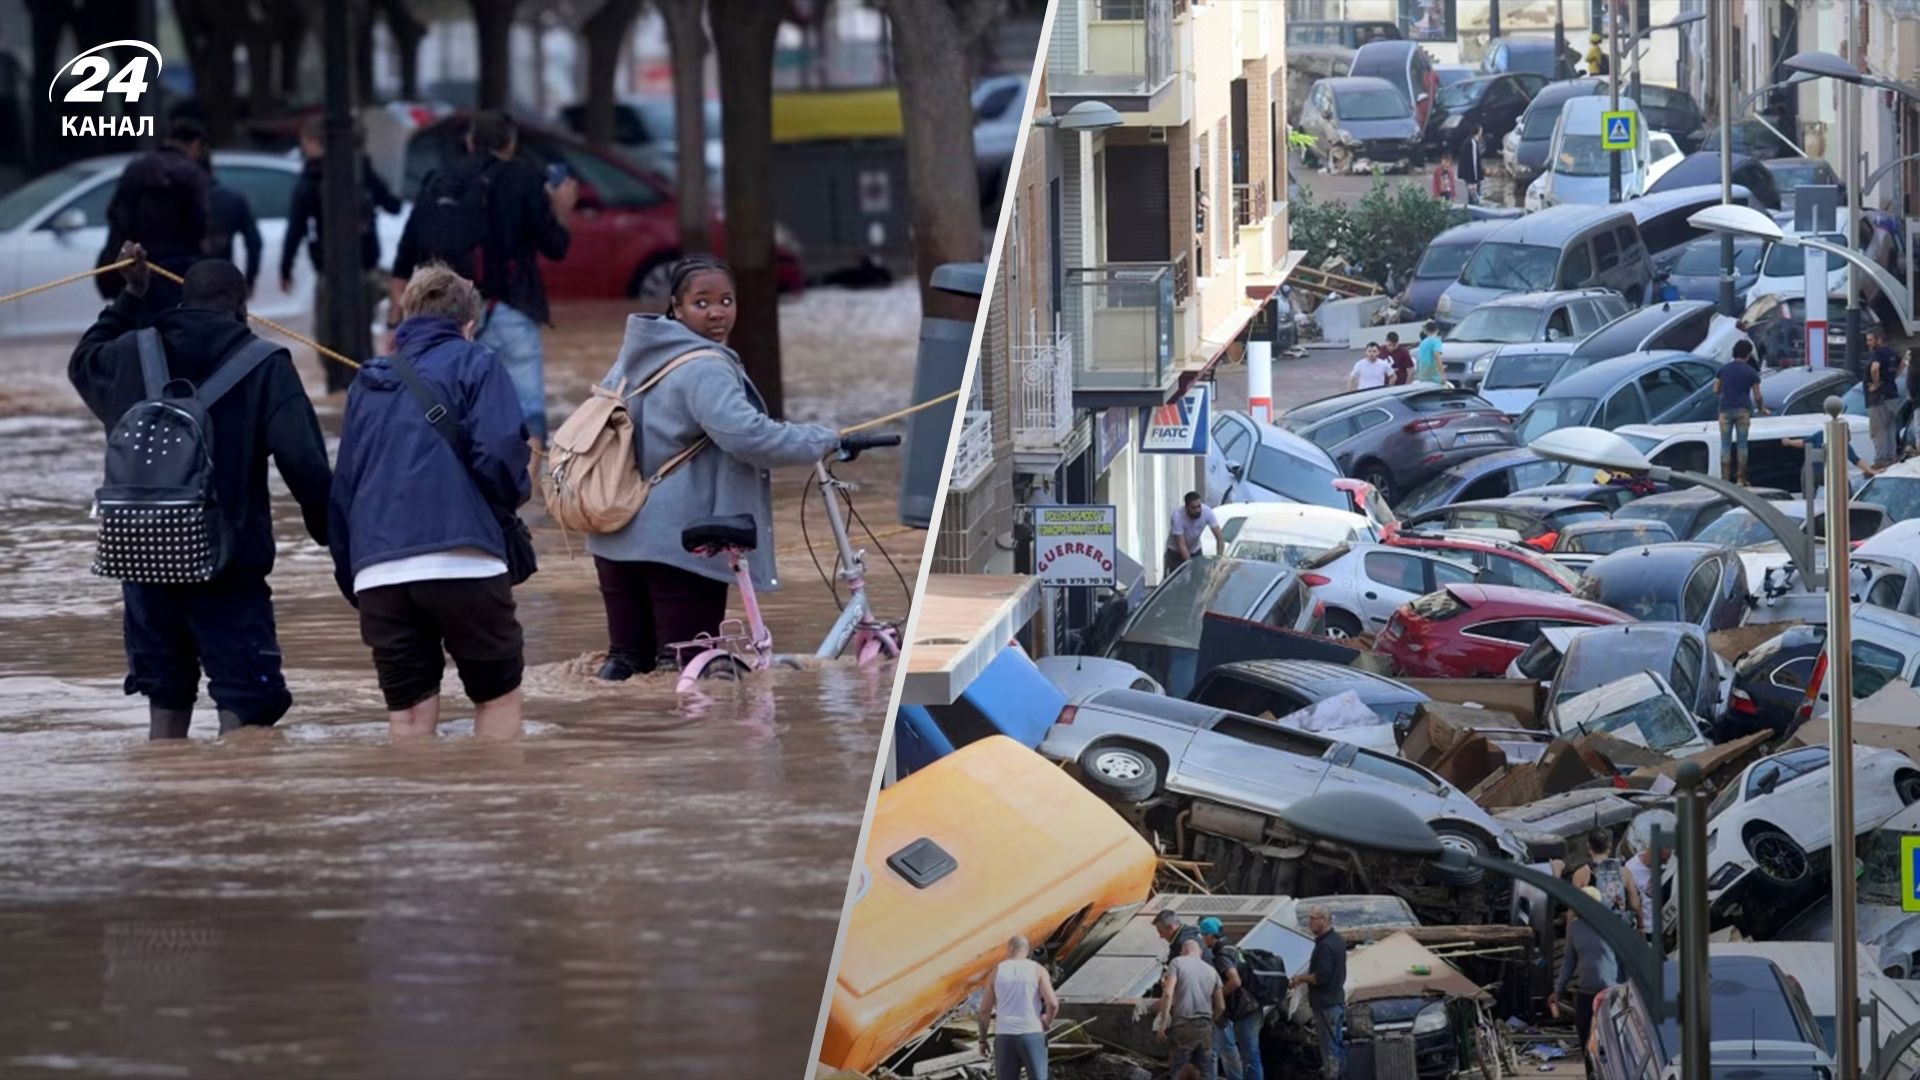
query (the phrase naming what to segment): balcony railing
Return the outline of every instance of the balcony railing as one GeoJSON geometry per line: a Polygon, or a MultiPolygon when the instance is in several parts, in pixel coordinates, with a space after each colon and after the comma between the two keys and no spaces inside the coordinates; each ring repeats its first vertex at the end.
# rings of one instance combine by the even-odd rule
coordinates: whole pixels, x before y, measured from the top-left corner
{"type": "Polygon", "coordinates": [[[1184,252],[1175,258],[1172,264],[1174,280],[1173,289],[1173,301],[1177,306],[1186,303],[1192,296],[1192,262],[1188,255],[1184,252]]]}
{"type": "Polygon", "coordinates": [[[1167,386],[1172,368],[1172,335],[1176,263],[1121,263],[1066,271],[1070,321],[1075,338],[1073,350],[1074,384],[1078,390],[1108,391],[1161,390],[1167,386]]]}
{"type": "Polygon", "coordinates": [[[1266,180],[1262,179],[1247,183],[1237,183],[1233,185],[1233,208],[1236,224],[1242,228],[1264,222],[1271,212],[1266,180]]]}
{"type": "Polygon", "coordinates": [[[984,410],[971,410],[965,413],[954,456],[950,489],[956,491],[969,490],[992,470],[992,413],[984,410]]]}
{"type": "Polygon", "coordinates": [[[1016,450],[1043,451],[1057,449],[1066,441],[1073,425],[1073,352],[1071,335],[1063,332],[1035,344],[1016,346],[1011,351],[1013,374],[1012,441],[1016,450]]]}
{"type": "Polygon", "coordinates": [[[1088,24],[1085,57],[1078,70],[1049,71],[1049,90],[1056,95],[1146,96],[1169,83],[1175,72],[1173,20],[1174,0],[1092,0],[1094,19],[1088,24]]]}

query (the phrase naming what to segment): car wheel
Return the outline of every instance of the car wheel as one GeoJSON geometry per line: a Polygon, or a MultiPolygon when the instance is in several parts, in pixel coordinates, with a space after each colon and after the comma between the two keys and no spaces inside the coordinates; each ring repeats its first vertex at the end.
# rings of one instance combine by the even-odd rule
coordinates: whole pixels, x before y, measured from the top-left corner
{"type": "Polygon", "coordinates": [[[670,289],[672,268],[679,256],[671,252],[659,256],[636,269],[627,286],[628,297],[658,302],[663,305],[667,302],[670,289]]]}
{"type": "Polygon", "coordinates": [[[1357,637],[1364,631],[1359,620],[1352,615],[1342,611],[1328,611],[1325,617],[1326,636],[1335,639],[1349,639],[1357,637]]]}
{"type": "Polygon", "coordinates": [[[1920,800],[1920,774],[1908,771],[1901,771],[1895,778],[1896,792],[1903,806],[1909,806],[1920,800]]]}
{"type": "Polygon", "coordinates": [[[1359,474],[1356,478],[1374,487],[1378,492],[1383,500],[1391,504],[1396,496],[1393,486],[1391,474],[1383,464],[1372,462],[1362,467],[1359,474]]]}
{"type": "MultiPolygon", "coordinates": [[[[1443,847],[1461,851],[1471,855],[1487,855],[1487,846],[1485,839],[1479,834],[1462,828],[1450,826],[1437,826],[1434,831],[1443,847]]],[[[1433,877],[1444,884],[1456,887],[1464,887],[1479,884],[1485,877],[1484,869],[1477,867],[1457,869],[1442,866],[1437,863],[1429,863],[1428,870],[1433,877]]]]}
{"type": "Polygon", "coordinates": [[[1093,747],[1082,756],[1081,769],[1089,785],[1102,793],[1126,802],[1140,802],[1153,796],[1158,790],[1160,781],[1157,763],[1144,751],[1124,745],[1106,745],[1093,747]]]}
{"type": "Polygon", "coordinates": [[[1780,885],[1798,885],[1811,874],[1811,863],[1804,849],[1790,836],[1772,827],[1764,827],[1748,837],[1747,845],[1760,873],[1780,885]]]}

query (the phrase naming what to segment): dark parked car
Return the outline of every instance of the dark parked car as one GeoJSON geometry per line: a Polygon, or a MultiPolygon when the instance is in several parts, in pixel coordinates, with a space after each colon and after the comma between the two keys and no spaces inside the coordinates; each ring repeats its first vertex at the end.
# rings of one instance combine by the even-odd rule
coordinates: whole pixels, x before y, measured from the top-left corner
{"type": "Polygon", "coordinates": [[[1581,633],[1568,643],[1552,683],[1550,698],[1555,704],[1648,669],[1661,675],[1683,705],[1711,731],[1726,708],[1731,673],[1726,663],[1710,647],[1704,629],[1688,622],[1643,621],[1581,633]]]}
{"type": "Polygon", "coordinates": [[[1157,681],[1169,695],[1183,697],[1193,689],[1198,671],[1200,638],[1206,613],[1215,613],[1303,632],[1317,631],[1319,623],[1317,605],[1308,587],[1293,569],[1279,563],[1214,556],[1198,556],[1176,569],[1136,610],[1106,655],[1127,662],[1157,681]]]}
{"type": "Polygon", "coordinates": [[[1280,718],[1345,692],[1352,692],[1386,722],[1403,727],[1419,704],[1430,700],[1426,694],[1396,680],[1349,665],[1309,660],[1255,660],[1224,663],[1201,677],[1189,700],[1246,715],[1280,718]]]}
{"type": "MultiPolygon", "coordinates": [[[[1690,540],[1733,506],[1726,497],[1704,488],[1690,487],[1641,497],[1615,512],[1614,521],[1655,521],[1664,523],[1679,540],[1690,540]]],[[[1757,495],[1772,489],[1754,489],[1757,495]]]]}
{"type": "Polygon", "coordinates": [[[1795,725],[1797,712],[1807,696],[1807,688],[1825,640],[1825,627],[1799,624],[1739,655],[1734,666],[1734,682],[1727,715],[1714,733],[1717,740],[1726,741],[1766,729],[1778,737],[1784,737],[1795,725]]]}
{"type": "Polygon", "coordinates": [[[1573,572],[1580,572],[1601,557],[1626,548],[1673,542],[1677,537],[1664,522],[1645,519],[1614,518],[1571,524],[1560,531],[1549,554],[1554,560],[1573,572]]]}
{"type": "MultiPolygon", "coordinates": [[[[1471,221],[1448,229],[1437,235],[1428,245],[1415,269],[1405,294],[1405,303],[1417,319],[1424,320],[1432,317],[1437,302],[1448,286],[1457,279],[1468,259],[1481,242],[1498,230],[1503,221],[1471,221]]],[[[1410,349],[1414,342],[1406,342],[1410,349]]]]}
{"type": "Polygon", "coordinates": [[[1336,45],[1356,49],[1375,40],[1399,40],[1403,37],[1397,24],[1391,21],[1340,21],[1288,20],[1286,27],[1287,45],[1336,45]]]}
{"type": "Polygon", "coordinates": [[[1498,409],[1467,391],[1426,384],[1412,384],[1359,391],[1300,405],[1281,417],[1280,425],[1325,450],[1344,473],[1373,485],[1390,503],[1443,469],[1462,460],[1515,445],[1512,425],[1498,409]]]}
{"type": "MultiPolygon", "coordinates": [[[[1821,1080],[1834,1074],[1820,1028],[1800,987],[1771,961],[1761,957],[1713,953],[1709,947],[1712,1074],[1771,1080],[1821,1080]]],[[[1680,1076],[1681,1033],[1677,1020],[1657,1021],[1639,987],[1630,980],[1605,990],[1593,1003],[1591,1073],[1598,1080],[1638,1080],[1643,1077],[1680,1076]]],[[[1679,962],[1667,961],[1662,985],[1679,986],[1679,962]]],[[[1687,1075],[1711,1075],[1705,1067],[1687,1075]]]]}
{"type": "MultiPolygon", "coordinates": [[[[1593,481],[1548,484],[1513,492],[1514,498],[1556,498],[1586,501],[1599,504],[1610,514],[1642,495],[1650,492],[1636,491],[1635,487],[1624,483],[1605,483],[1593,481]]],[[[1668,490],[1666,485],[1649,482],[1648,486],[1656,490],[1668,490]]]]}
{"type": "MultiPolygon", "coordinates": [[[[1628,208],[1638,223],[1656,276],[1666,276],[1689,243],[1706,236],[1720,236],[1693,225],[1690,219],[1702,210],[1721,203],[1722,193],[1717,183],[1678,188],[1643,195],[1628,202],[1628,208]]],[[[1736,183],[1731,193],[1734,202],[1744,204],[1750,201],[1750,191],[1736,183]]]]}
{"type": "Polygon", "coordinates": [[[1763,399],[1769,412],[1776,415],[1815,415],[1824,413],[1824,401],[1830,396],[1845,397],[1860,381],[1855,374],[1843,368],[1818,368],[1797,367],[1763,372],[1761,383],[1763,399]]]}
{"type": "Polygon", "coordinates": [[[1525,444],[1545,433],[1567,427],[1592,426],[1612,430],[1628,424],[1661,424],[1715,419],[1718,411],[1713,385],[1718,366],[1708,360],[1683,352],[1665,350],[1654,352],[1637,352],[1598,362],[1572,375],[1561,374],[1541,393],[1513,425],[1519,442],[1525,444]]]}
{"type": "Polygon", "coordinates": [[[1522,489],[1555,482],[1567,469],[1563,463],[1542,459],[1530,449],[1516,448],[1497,451],[1449,466],[1405,494],[1399,506],[1400,513],[1411,514],[1461,501],[1501,497],[1522,489]]]}
{"type": "MultiPolygon", "coordinates": [[[[1783,208],[1791,207],[1795,189],[1806,184],[1838,186],[1842,183],[1829,163],[1822,159],[1802,157],[1783,157],[1764,160],[1763,164],[1773,177],[1783,202],[1783,208]]],[[[1845,193],[1843,188],[1840,197],[1840,205],[1845,206],[1845,193]]]]}
{"type": "Polygon", "coordinates": [[[1557,383],[1578,373],[1595,363],[1644,352],[1673,351],[1699,354],[1709,361],[1708,349],[1719,341],[1709,339],[1716,326],[1717,307],[1705,301],[1670,301],[1627,311],[1578,342],[1553,380],[1557,383]]]}
{"type": "Polygon", "coordinates": [[[1336,172],[1345,171],[1356,157],[1376,162],[1408,162],[1420,153],[1420,120],[1394,87],[1379,77],[1353,77],[1323,79],[1313,85],[1300,115],[1299,129],[1317,139],[1311,158],[1325,162],[1336,172]]]}
{"type": "Polygon", "coordinates": [[[1553,380],[1573,349],[1575,341],[1533,342],[1498,346],[1470,368],[1466,379],[1482,397],[1511,417],[1520,415],[1553,380]]]}
{"type": "Polygon", "coordinates": [[[1548,81],[1543,77],[1528,73],[1483,76],[1461,80],[1439,91],[1425,130],[1430,151],[1436,155],[1443,150],[1455,151],[1478,123],[1484,127],[1485,137],[1483,152],[1489,153],[1516,124],[1532,99],[1548,81]]]}
{"type": "Polygon", "coordinates": [[[1619,294],[1607,289],[1589,288],[1510,294],[1477,306],[1444,335],[1443,367],[1448,380],[1474,386],[1487,369],[1489,355],[1500,345],[1581,340],[1628,311],[1628,304],[1619,294]]]}
{"type": "Polygon", "coordinates": [[[1412,111],[1420,129],[1424,131],[1438,86],[1438,77],[1434,70],[1431,57],[1420,44],[1409,41],[1375,40],[1359,47],[1356,51],[1350,74],[1357,77],[1376,77],[1387,81],[1403,99],[1412,111]]]}
{"type": "Polygon", "coordinates": [[[1712,632],[1741,624],[1750,599],[1743,564],[1731,549],[1700,543],[1678,542],[1624,549],[1604,556],[1586,568],[1575,595],[1611,607],[1642,621],[1682,621],[1712,632]]]}
{"type": "MultiPolygon", "coordinates": [[[[1719,183],[1720,162],[1717,151],[1704,149],[1688,155],[1651,185],[1646,194],[1655,194],[1685,188],[1719,183]]],[[[1781,196],[1772,174],[1759,160],[1736,152],[1732,165],[1732,182],[1748,189],[1752,202],[1762,209],[1778,211],[1781,207],[1781,196]]]]}
{"type": "Polygon", "coordinates": [[[1556,55],[1552,36],[1504,36],[1489,40],[1480,64],[1481,70],[1488,74],[1524,73],[1532,75],[1544,86],[1548,81],[1573,79],[1579,56],[1570,46],[1564,48],[1556,55]]]}
{"type": "Polygon", "coordinates": [[[1502,151],[1511,174],[1515,206],[1526,188],[1544,169],[1552,138],[1563,104],[1572,98],[1607,93],[1608,83],[1599,79],[1570,79],[1549,84],[1537,93],[1516,126],[1501,143],[1502,151]]]}
{"type": "MultiPolygon", "coordinates": [[[[1718,302],[1721,259],[1721,239],[1719,235],[1708,235],[1691,240],[1666,260],[1656,260],[1656,272],[1661,272],[1663,261],[1665,281],[1674,288],[1680,300],[1718,302]]],[[[1762,242],[1754,238],[1740,237],[1734,239],[1734,296],[1743,297],[1757,279],[1759,262],[1764,249],[1762,242]]]]}
{"type": "Polygon", "coordinates": [[[1497,529],[1517,531],[1528,545],[1544,551],[1551,549],[1559,531],[1567,525],[1605,519],[1608,515],[1607,508],[1598,503],[1563,498],[1509,496],[1500,498],[1457,503],[1403,518],[1400,527],[1408,529],[1497,529]]]}
{"type": "Polygon", "coordinates": [[[1649,130],[1664,131],[1672,137],[1682,152],[1691,152],[1698,148],[1705,120],[1700,108],[1688,92],[1647,83],[1639,86],[1637,102],[1643,119],[1649,130]]]}
{"type": "MultiPolygon", "coordinates": [[[[1757,119],[1736,120],[1731,126],[1733,148],[1736,155],[1746,155],[1761,161],[1796,156],[1799,151],[1767,124],[1757,119]]],[[[1718,123],[1707,126],[1700,145],[1700,151],[1718,151],[1720,144],[1718,123]]]]}

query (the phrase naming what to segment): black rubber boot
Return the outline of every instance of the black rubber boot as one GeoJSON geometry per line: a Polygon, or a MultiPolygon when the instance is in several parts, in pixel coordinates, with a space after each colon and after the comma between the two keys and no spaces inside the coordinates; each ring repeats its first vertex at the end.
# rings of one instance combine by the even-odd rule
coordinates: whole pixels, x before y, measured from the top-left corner
{"type": "Polygon", "coordinates": [[[226,710],[220,710],[217,714],[220,736],[225,736],[245,726],[241,717],[236,713],[226,710]]]}
{"type": "Polygon", "coordinates": [[[598,678],[609,681],[626,681],[636,674],[643,674],[652,669],[640,663],[636,657],[623,652],[615,651],[609,653],[606,660],[597,673],[598,678]]]}
{"type": "Polygon", "coordinates": [[[192,712],[192,708],[180,709],[172,709],[150,704],[150,724],[149,735],[150,741],[188,738],[192,712]]]}

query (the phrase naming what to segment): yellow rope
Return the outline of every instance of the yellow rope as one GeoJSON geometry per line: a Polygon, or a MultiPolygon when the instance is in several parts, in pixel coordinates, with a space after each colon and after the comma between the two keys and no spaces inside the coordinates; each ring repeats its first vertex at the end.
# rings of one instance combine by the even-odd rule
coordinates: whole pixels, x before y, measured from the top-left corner
{"type": "Polygon", "coordinates": [[[955,390],[886,415],[841,429],[840,434],[845,435],[880,426],[895,420],[938,405],[958,397],[961,391],[955,390]]]}
{"type": "MultiPolygon", "coordinates": [[[[259,315],[250,313],[249,318],[291,339],[312,349],[321,355],[357,370],[362,366],[359,362],[321,345],[315,341],[275,321],[259,315]]],[[[185,284],[182,277],[156,265],[150,265],[152,271],[178,284],[185,284]]],[[[94,273],[124,265],[132,260],[126,260],[121,263],[102,268],[94,273]]],[[[7,298],[0,298],[0,303],[4,303],[7,298]]]]}
{"type": "Polygon", "coordinates": [[[135,260],[127,259],[98,268],[70,275],[11,293],[0,297],[0,304],[18,300],[62,285],[81,281],[101,273],[118,270],[132,264],[135,260]]]}

